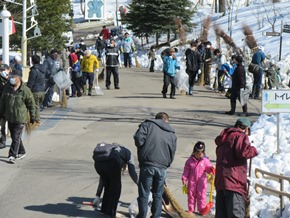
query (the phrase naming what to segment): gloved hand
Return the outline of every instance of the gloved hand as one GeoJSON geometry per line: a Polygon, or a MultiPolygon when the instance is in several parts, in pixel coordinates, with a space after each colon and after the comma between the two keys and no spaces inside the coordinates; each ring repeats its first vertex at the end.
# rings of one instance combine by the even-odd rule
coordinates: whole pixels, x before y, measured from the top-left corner
{"type": "Polygon", "coordinates": [[[99,72],[99,71],[98,67],[96,70],[95,68],[95,72],[99,72]]]}
{"type": "Polygon", "coordinates": [[[35,119],[31,118],[30,119],[30,123],[33,124],[35,123],[35,119]]]}
{"type": "Polygon", "coordinates": [[[240,88],[240,93],[245,91],[245,89],[244,88],[240,88]]]}
{"type": "Polygon", "coordinates": [[[201,69],[199,69],[198,72],[198,74],[201,74],[201,69]]]}
{"type": "Polygon", "coordinates": [[[99,196],[96,196],[96,197],[93,202],[93,206],[95,207],[99,207],[101,202],[101,200],[99,196]]]}

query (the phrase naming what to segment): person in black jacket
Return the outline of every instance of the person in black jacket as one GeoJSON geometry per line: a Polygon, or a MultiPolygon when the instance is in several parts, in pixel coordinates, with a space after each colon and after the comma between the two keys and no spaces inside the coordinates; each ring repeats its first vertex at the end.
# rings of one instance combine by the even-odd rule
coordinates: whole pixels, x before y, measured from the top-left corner
{"type": "Polygon", "coordinates": [[[151,209],[152,215],[151,217],[160,217],[162,209],[162,196],[164,189],[164,184],[166,176],[166,171],[173,161],[176,150],[176,143],[177,139],[175,134],[175,130],[169,125],[169,116],[164,112],[159,112],[155,117],[155,119],[148,119],[139,125],[139,127],[134,136],[135,144],[137,148],[140,171],[138,187],[138,194],[139,192],[138,203],[139,211],[138,218],[146,218],[148,202],[148,197],[151,190],[153,199],[153,201],[151,209]]]}
{"type": "MultiPolygon", "coordinates": [[[[6,85],[8,81],[9,73],[11,72],[11,68],[6,64],[0,64],[0,99],[1,97],[3,92],[6,85]]],[[[0,119],[1,131],[0,145],[0,149],[5,148],[6,146],[6,120],[4,119],[0,119]]]]}
{"type": "MultiPolygon", "coordinates": [[[[246,87],[246,73],[243,64],[243,58],[240,56],[235,56],[233,60],[236,64],[237,66],[233,74],[232,79],[232,91],[230,99],[231,106],[231,110],[226,112],[225,113],[229,115],[233,115],[235,113],[236,107],[236,99],[238,98],[240,102],[241,100],[241,93],[243,93],[245,91],[246,87]]],[[[242,107],[243,112],[242,116],[248,116],[247,106],[247,102],[246,101],[242,107]]]]}
{"type": "Polygon", "coordinates": [[[115,43],[114,39],[111,39],[109,44],[106,49],[106,88],[109,89],[110,89],[111,81],[111,74],[113,74],[114,79],[114,83],[115,89],[120,89],[119,82],[119,74],[118,69],[119,61],[118,56],[119,58],[119,50],[115,43]]]}
{"type": "MultiPolygon", "coordinates": [[[[99,161],[94,157],[94,164],[95,168],[101,179],[99,184],[96,198],[93,202],[93,204],[96,208],[98,206],[99,198],[98,194],[100,195],[99,191],[101,192],[103,185],[104,189],[104,193],[102,201],[101,212],[110,217],[115,217],[120,196],[122,187],[121,178],[122,171],[125,170],[126,166],[128,167],[128,171],[131,178],[134,183],[138,185],[138,176],[136,172],[134,163],[134,159],[129,149],[124,146],[117,143],[113,143],[110,145],[115,145],[115,147],[111,152],[111,158],[104,160],[99,161]]],[[[105,143],[101,143],[101,146],[105,146],[109,144],[104,142],[105,143]]]]}
{"type": "Polygon", "coordinates": [[[191,48],[188,48],[185,53],[186,63],[186,73],[188,74],[189,78],[189,90],[188,94],[191,95],[193,94],[193,88],[196,76],[201,73],[201,64],[202,62],[201,55],[197,50],[197,44],[195,41],[191,41],[191,48]]]}
{"type": "Polygon", "coordinates": [[[40,107],[44,99],[45,93],[45,67],[41,64],[40,63],[40,58],[37,54],[32,56],[32,61],[33,65],[30,69],[27,85],[30,89],[34,97],[36,107],[35,114],[35,120],[37,124],[40,124],[40,107]]]}

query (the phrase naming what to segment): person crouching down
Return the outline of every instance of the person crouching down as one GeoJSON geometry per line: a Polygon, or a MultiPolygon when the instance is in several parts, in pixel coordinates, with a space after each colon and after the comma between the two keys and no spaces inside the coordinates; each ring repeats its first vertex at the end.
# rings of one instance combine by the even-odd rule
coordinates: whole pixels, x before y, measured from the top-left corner
{"type": "Polygon", "coordinates": [[[205,146],[204,142],[198,141],[194,146],[193,153],[188,159],[185,164],[183,173],[182,177],[182,181],[183,185],[187,186],[188,190],[188,212],[191,213],[195,212],[196,205],[199,212],[202,213],[206,206],[206,199],[207,181],[207,177],[206,173],[211,174],[209,173],[215,174],[215,168],[211,164],[209,159],[205,155],[205,146]]]}

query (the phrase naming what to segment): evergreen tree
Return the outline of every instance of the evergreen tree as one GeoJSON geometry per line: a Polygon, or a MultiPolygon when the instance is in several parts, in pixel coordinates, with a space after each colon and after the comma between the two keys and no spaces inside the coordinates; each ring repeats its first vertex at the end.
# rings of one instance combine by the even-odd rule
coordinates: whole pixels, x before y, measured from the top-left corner
{"type": "MultiPolygon", "coordinates": [[[[173,31],[175,34],[176,28],[175,21],[178,17],[183,25],[187,26],[187,32],[193,26],[191,22],[191,18],[194,12],[190,9],[192,3],[188,0],[133,0],[131,4],[129,4],[129,11],[124,18],[124,20],[128,25],[128,29],[133,30],[134,34],[140,36],[144,36],[156,34],[156,40],[163,33],[169,33],[173,31]]],[[[158,41],[155,42],[158,44],[158,41]]]]}

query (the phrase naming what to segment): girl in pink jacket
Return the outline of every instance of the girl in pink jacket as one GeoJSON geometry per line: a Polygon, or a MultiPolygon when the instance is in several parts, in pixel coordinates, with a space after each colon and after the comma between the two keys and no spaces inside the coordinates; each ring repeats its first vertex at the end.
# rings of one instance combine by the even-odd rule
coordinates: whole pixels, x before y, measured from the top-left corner
{"type": "Polygon", "coordinates": [[[206,199],[207,181],[207,177],[206,173],[210,173],[215,174],[215,168],[211,165],[210,160],[205,156],[205,146],[204,142],[198,141],[194,146],[193,153],[188,159],[185,164],[183,173],[182,177],[182,181],[183,185],[187,186],[188,190],[188,212],[191,213],[195,212],[195,207],[197,203],[197,209],[201,214],[206,205],[206,199]]]}

